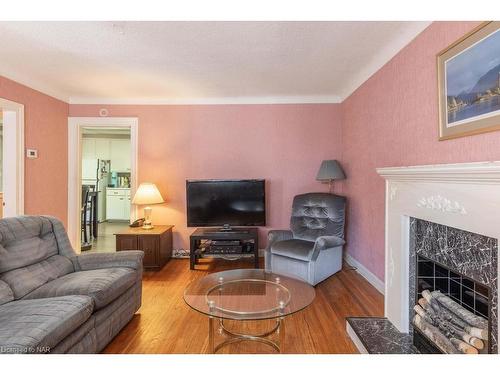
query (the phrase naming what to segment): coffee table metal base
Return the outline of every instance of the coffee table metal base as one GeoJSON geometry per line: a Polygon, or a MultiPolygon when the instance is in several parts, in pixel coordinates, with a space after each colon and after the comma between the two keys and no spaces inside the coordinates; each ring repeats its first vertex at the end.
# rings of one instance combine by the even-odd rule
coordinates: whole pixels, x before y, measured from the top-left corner
{"type": "Polygon", "coordinates": [[[219,318],[209,317],[209,353],[214,354],[224,347],[228,345],[243,341],[250,341],[263,343],[271,347],[279,353],[284,353],[285,326],[284,322],[284,318],[276,318],[276,322],[273,328],[270,330],[261,334],[255,335],[244,333],[238,333],[228,330],[224,324],[224,319],[219,318]],[[217,333],[216,330],[220,334],[225,336],[223,341],[216,345],[215,344],[215,337],[217,333]],[[276,333],[279,336],[277,341],[268,338],[276,333]]]}

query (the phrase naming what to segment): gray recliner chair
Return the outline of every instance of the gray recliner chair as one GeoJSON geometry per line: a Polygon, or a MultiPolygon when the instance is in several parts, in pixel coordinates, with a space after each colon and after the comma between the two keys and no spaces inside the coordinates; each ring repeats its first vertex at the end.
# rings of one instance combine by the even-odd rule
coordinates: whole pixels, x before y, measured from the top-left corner
{"type": "Polygon", "coordinates": [[[345,206],[346,198],[328,193],[307,193],[295,197],[293,201],[292,214],[290,225],[291,230],[271,230],[268,234],[268,244],[265,255],[265,269],[271,272],[302,279],[310,284],[315,285],[342,269],[342,252],[344,243],[345,206]]]}

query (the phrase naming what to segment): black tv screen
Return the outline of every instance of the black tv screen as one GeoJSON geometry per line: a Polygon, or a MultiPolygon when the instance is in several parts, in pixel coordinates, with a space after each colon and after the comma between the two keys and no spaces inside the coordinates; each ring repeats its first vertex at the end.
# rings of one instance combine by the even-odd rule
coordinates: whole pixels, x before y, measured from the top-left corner
{"type": "Polygon", "coordinates": [[[265,199],[265,180],[189,180],[186,182],[187,200],[187,223],[188,227],[199,227],[222,226],[226,225],[233,226],[266,226],[265,199]]]}

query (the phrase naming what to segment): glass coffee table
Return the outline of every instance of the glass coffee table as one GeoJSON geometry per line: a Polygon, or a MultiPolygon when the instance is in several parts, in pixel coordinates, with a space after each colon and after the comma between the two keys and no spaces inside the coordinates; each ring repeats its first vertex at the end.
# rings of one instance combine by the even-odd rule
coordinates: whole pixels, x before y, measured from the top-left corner
{"type": "Polygon", "coordinates": [[[215,353],[226,345],[246,340],[260,342],[270,346],[278,352],[284,352],[284,341],[285,333],[284,318],[304,309],[310,305],[315,297],[315,291],[312,286],[300,280],[272,273],[259,269],[237,269],[210,274],[190,284],[184,292],[184,300],[193,309],[208,316],[209,324],[209,353],[215,353]],[[224,320],[245,321],[274,320],[273,328],[267,332],[256,334],[234,332],[226,328],[224,320]],[[223,336],[223,341],[215,345],[215,330],[223,336]],[[271,339],[273,335],[278,336],[277,340],[271,339]]]}

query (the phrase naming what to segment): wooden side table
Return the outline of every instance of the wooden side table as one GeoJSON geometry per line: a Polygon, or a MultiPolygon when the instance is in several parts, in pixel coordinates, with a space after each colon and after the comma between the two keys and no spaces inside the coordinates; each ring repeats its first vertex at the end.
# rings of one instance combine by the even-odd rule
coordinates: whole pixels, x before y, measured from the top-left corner
{"type": "Polygon", "coordinates": [[[128,227],[122,231],[115,233],[116,239],[116,251],[133,250],[140,250],[144,251],[144,256],[143,265],[146,270],[159,270],[171,259],[173,246],[172,239],[172,232],[173,226],[169,225],[155,225],[154,229],[145,230],[140,227],[136,228],[132,228],[128,227]]]}

